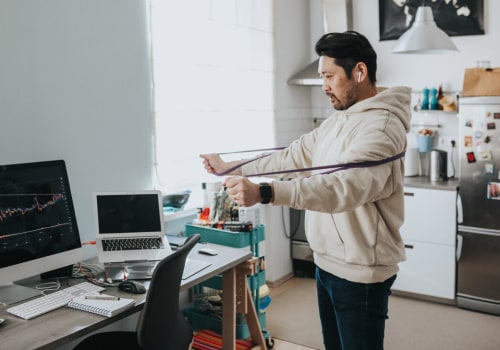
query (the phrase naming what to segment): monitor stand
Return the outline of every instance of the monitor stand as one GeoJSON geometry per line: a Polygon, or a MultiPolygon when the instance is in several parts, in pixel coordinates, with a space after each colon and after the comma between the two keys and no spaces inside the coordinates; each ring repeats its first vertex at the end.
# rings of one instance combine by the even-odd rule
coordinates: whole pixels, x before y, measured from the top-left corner
{"type": "Polygon", "coordinates": [[[40,274],[40,278],[43,280],[45,279],[58,278],[71,277],[73,270],[73,265],[70,265],[63,267],[53,270],[46,272],[40,274]]]}
{"type": "Polygon", "coordinates": [[[0,303],[7,305],[12,304],[41,295],[40,291],[35,289],[19,285],[12,283],[0,285],[0,303]]]}

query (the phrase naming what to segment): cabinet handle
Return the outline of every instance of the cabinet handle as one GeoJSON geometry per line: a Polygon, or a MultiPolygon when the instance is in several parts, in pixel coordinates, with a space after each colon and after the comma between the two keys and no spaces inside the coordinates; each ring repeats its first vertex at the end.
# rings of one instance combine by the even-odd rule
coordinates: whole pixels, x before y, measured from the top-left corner
{"type": "Polygon", "coordinates": [[[412,197],[416,195],[412,192],[404,192],[404,196],[411,196],[412,197]]]}
{"type": "Polygon", "coordinates": [[[463,208],[460,194],[457,194],[457,223],[461,224],[462,222],[463,224],[463,208]]]}
{"type": "Polygon", "coordinates": [[[404,245],[406,249],[414,249],[414,246],[412,245],[406,244],[404,245]]]}
{"type": "Polygon", "coordinates": [[[463,241],[463,237],[461,234],[457,234],[457,239],[456,256],[456,262],[458,263],[460,260],[462,253],[463,241]]]}

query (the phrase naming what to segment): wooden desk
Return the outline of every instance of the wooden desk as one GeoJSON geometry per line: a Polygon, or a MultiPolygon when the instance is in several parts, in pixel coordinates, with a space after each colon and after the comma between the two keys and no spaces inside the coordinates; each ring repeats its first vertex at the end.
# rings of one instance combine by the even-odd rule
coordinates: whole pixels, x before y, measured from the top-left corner
{"type": "MultiPolygon", "coordinates": [[[[0,348],[4,350],[53,349],[91,333],[141,310],[145,298],[145,294],[138,295],[123,293],[115,287],[108,287],[105,293],[136,299],[136,305],[132,308],[113,317],[109,318],[67,308],[62,308],[30,320],[21,319],[6,312],[7,306],[1,306],[0,311],[0,318],[8,319],[0,329],[0,348]]],[[[194,259],[210,261],[212,265],[187,279],[181,282],[181,291],[186,290],[218,274],[223,274],[224,281],[223,290],[224,303],[231,311],[236,309],[236,267],[254,256],[250,250],[233,248],[214,244],[197,244],[188,256],[194,259]],[[218,256],[208,256],[198,253],[199,248],[208,246],[218,251],[218,256]]],[[[224,349],[235,349],[235,341],[236,317],[235,312],[229,317],[223,317],[222,323],[224,332],[223,333],[224,349]]],[[[81,281],[69,279],[69,283],[74,284],[81,281]]]]}

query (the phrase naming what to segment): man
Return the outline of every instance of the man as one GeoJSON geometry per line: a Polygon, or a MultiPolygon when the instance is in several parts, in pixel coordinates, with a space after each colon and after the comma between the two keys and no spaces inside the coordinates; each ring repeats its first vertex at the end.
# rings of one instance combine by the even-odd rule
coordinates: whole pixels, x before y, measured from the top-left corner
{"type": "Polygon", "coordinates": [[[216,154],[201,155],[208,173],[239,175],[225,179],[226,192],[241,206],[250,206],[260,202],[306,210],[306,235],[314,254],[319,309],[325,348],[331,350],[383,349],[384,328],[388,312],[388,297],[398,269],[397,264],[405,259],[404,245],[398,230],[403,222],[403,198],[404,162],[402,156],[406,148],[406,135],[410,127],[410,88],[396,87],[378,92],[376,86],[376,54],[367,39],[357,32],[349,31],[342,33],[329,33],[320,38],[315,48],[319,57],[319,73],[323,80],[323,89],[336,111],[316,129],[302,136],[287,148],[238,167],[238,162],[225,162],[216,154]],[[290,173],[288,181],[274,181],[268,184],[257,184],[248,180],[245,175],[276,171],[320,167],[333,164],[345,164],[347,169],[337,171],[316,169],[290,173]],[[368,161],[367,166],[357,167],[351,164],[368,161]]]}

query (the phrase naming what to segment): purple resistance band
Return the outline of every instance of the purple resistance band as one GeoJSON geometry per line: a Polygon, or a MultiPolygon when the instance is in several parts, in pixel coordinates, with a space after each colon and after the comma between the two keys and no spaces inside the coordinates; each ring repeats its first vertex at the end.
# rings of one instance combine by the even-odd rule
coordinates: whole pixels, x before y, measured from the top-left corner
{"type": "MultiPolygon", "coordinates": [[[[328,174],[347,169],[377,166],[383,164],[388,163],[401,158],[405,156],[405,151],[387,158],[379,160],[346,163],[312,167],[296,169],[269,172],[245,175],[245,177],[256,177],[288,173],[330,169],[329,171],[319,173],[314,175],[328,174]]],[[[265,153],[249,160],[245,161],[230,168],[223,172],[213,174],[220,176],[224,176],[246,164],[271,155],[273,153],[265,153]]],[[[251,150],[220,153],[217,154],[219,155],[252,152],[274,150],[281,150],[287,147],[278,147],[276,148],[271,148],[251,150]]]]}

